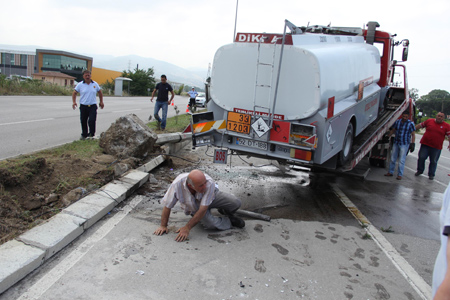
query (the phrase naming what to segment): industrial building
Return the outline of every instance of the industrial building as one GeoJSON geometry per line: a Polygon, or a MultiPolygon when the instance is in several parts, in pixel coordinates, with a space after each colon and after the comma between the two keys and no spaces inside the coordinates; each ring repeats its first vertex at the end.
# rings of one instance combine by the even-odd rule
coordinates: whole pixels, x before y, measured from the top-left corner
{"type": "Polygon", "coordinates": [[[82,81],[82,72],[89,69],[92,73],[92,78],[100,84],[106,83],[106,80],[112,81],[121,75],[121,72],[97,68],[93,68],[93,58],[69,52],[56,50],[42,49],[36,49],[36,51],[29,51],[6,49],[0,49],[0,74],[6,75],[7,77],[16,76],[42,80],[64,86],[72,86],[77,82],[82,81]]]}

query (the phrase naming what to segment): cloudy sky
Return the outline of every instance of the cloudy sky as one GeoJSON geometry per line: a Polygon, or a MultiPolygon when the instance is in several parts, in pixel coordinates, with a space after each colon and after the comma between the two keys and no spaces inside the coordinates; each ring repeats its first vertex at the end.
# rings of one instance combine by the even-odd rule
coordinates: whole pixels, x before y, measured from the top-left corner
{"type": "MultiPolygon", "coordinates": [[[[235,22],[236,0],[167,0],[163,1],[145,0],[70,0],[17,0],[2,2],[0,12],[0,44],[15,45],[33,45],[92,56],[99,54],[117,56],[132,54],[166,61],[184,68],[208,68],[218,47],[232,42],[235,22]]],[[[285,18],[300,27],[309,24],[361,27],[369,21],[378,21],[381,29],[397,35],[399,39],[410,39],[409,59],[407,63],[409,75],[409,88],[419,89],[419,95],[424,95],[435,89],[450,91],[450,41],[448,34],[450,27],[450,0],[380,0],[372,2],[323,0],[319,1],[293,0],[239,0],[237,27],[237,32],[263,32],[282,33],[285,18]]]]}

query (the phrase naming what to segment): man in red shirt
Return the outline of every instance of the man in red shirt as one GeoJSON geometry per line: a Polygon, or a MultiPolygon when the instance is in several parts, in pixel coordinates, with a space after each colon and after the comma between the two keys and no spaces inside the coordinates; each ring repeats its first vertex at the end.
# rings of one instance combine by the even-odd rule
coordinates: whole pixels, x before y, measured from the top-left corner
{"type": "MultiPolygon", "coordinates": [[[[436,115],[436,119],[429,119],[423,122],[416,125],[416,130],[423,128],[427,128],[420,142],[421,146],[418,154],[418,158],[417,171],[414,176],[419,176],[424,172],[426,159],[429,157],[430,161],[428,169],[428,175],[430,180],[434,179],[438,161],[440,156],[445,136],[450,136],[450,124],[444,122],[445,117],[444,113],[440,112],[436,115]]],[[[450,151],[450,142],[448,148],[450,151]]]]}

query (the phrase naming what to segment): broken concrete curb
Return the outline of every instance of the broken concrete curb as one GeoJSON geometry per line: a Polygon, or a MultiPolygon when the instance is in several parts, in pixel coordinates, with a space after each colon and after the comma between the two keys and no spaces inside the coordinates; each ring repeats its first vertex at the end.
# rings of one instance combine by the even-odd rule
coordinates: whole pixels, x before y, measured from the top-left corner
{"type": "MultiPolygon", "coordinates": [[[[107,184],[95,192],[70,205],[61,212],[43,223],[33,228],[16,238],[0,246],[0,294],[5,291],[41,265],[88,229],[141,186],[149,179],[149,172],[161,164],[165,159],[164,155],[159,155],[144,165],[136,169],[127,172],[121,178],[107,184]]],[[[166,154],[174,153],[191,142],[189,134],[175,135],[171,134],[169,138],[163,137],[164,141],[158,144],[170,143],[169,147],[165,150],[166,154]]]]}

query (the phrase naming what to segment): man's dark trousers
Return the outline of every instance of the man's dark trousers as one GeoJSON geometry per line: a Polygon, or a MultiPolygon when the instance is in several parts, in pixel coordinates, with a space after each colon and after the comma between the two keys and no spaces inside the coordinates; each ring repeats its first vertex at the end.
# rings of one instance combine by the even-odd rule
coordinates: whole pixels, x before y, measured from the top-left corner
{"type": "Polygon", "coordinates": [[[87,136],[93,137],[95,134],[96,128],[97,106],[96,104],[90,105],[84,105],[80,104],[80,118],[82,130],[82,136],[86,138],[87,136]],[[89,132],[88,129],[88,125],[89,127],[89,132]]]}

